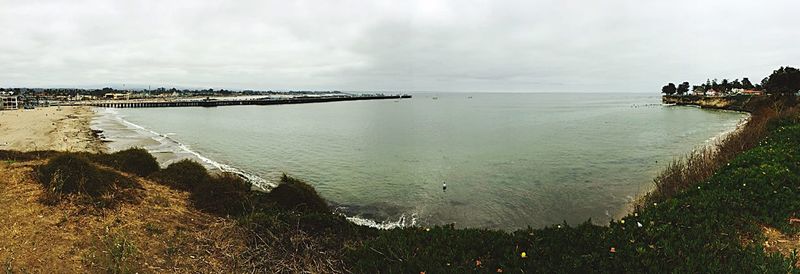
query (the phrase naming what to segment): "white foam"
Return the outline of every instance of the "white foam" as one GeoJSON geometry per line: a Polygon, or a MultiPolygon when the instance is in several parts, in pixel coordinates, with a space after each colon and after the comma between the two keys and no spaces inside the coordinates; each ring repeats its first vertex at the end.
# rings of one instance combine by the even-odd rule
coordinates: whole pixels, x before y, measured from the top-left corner
{"type": "Polygon", "coordinates": [[[348,216],[342,215],[349,221],[357,225],[365,226],[380,229],[387,230],[397,228],[411,227],[415,226],[417,222],[417,218],[416,214],[411,214],[408,218],[404,213],[395,221],[391,221],[389,220],[381,222],[356,216],[348,216]]]}
{"type": "MultiPolygon", "coordinates": [[[[150,138],[163,145],[165,145],[165,140],[177,147],[184,152],[188,153],[201,161],[207,165],[222,171],[235,174],[241,177],[250,183],[260,191],[268,191],[277,186],[276,185],[258,176],[251,174],[239,169],[213,160],[193,150],[188,146],[170,137],[170,135],[175,135],[174,133],[166,134],[162,134],[126,120],[115,110],[105,107],[104,112],[120,123],[129,127],[146,133],[150,135],[150,138]]],[[[150,152],[160,152],[158,151],[154,151],[151,147],[150,152]]]]}

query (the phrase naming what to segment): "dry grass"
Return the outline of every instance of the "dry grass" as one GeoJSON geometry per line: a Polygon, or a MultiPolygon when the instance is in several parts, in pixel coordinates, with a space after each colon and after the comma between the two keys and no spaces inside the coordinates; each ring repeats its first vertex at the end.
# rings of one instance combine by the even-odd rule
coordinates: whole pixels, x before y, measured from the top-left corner
{"type": "Polygon", "coordinates": [[[792,102],[779,101],[773,102],[760,101],[751,103],[748,107],[752,114],[747,122],[741,127],[713,145],[701,147],[680,158],[673,160],[665,168],[654,180],[655,189],[637,201],[636,207],[640,208],[653,203],[661,202],[672,197],[688,188],[705,181],[713,175],[720,168],[742,152],[756,146],[765,136],[768,132],[768,127],[771,122],[788,117],[797,117],[800,109],[792,102]]]}
{"type": "Polygon", "coordinates": [[[341,259],[341,254],[335,254],[320,242],[319,236],[309,234],[301,229],[287,232],[281,232],[277,235],[260,231],[252,231],[247,234],[252,236],[249,247],[242,255],[243,267],[253,272],[266,273],[342,273],[346,272],[344,263],[341,259]],[[267,235],[271,238],[263,238],[259,235],[267,235]]]}
{"type": "MultiPolygon", "coordinates": [[[[788,258],[795,256],[797,251],[800,250],[800,235],[787,235],[774,228],[762,226],[762,232],[765,238],[763,245],[766,251],[771,252],[778,252],[788,258]]],[[[795,266],[800,268],[800,261],[795,266]]]]}
{"type": "Polygon", "coordinates": [[[244,251],[245,241],[240,235],[244,235],[234,221],[198,211],[191,206],[188,193],[176,190],[133,176],[125,175],[139,183],[142,187],[138,189],[141,199],[132,203],[123,203],[111,209],[91,207],[70,202],[64,202],[49,206],[40,202],[46,193],[33,177],[33,169],[44,161],[0,162],[0,207],[5,211],[0,216],[0,262],[5,270],[42,273],[129,272],[149,273],[170,272],[188,273],[211,272],[234,272],[237,268],[236,257],[244,251]]]}

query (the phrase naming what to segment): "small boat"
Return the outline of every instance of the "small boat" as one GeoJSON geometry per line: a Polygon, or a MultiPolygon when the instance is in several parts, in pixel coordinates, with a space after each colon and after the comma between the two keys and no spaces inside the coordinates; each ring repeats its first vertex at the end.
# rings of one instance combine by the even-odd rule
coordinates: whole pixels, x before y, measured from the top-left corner
{"type": "Polygon", "coordinates": [[[438,100],[438,97],[434,97],[436,96],[432,97],[433,100],[438,100]]]}

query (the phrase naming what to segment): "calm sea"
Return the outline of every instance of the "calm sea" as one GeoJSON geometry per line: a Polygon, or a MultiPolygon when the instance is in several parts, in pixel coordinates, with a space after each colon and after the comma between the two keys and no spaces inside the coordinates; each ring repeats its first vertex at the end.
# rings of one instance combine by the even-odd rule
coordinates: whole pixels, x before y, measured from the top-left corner
{"type": "Polygon", "coordinates": [[[625,208],[632,198],[652,187],[652,179],[668,161],[710,141],[724,132],[732,130],[745,114],[685,107],[660,106],[660,96],[636,94],[540,94],[440,93],[436,94],[415,94],[413,99],[270,106],[239,106],[203,108],[97,109],[102,115],[93,125],[105,130],[113,150],[142,145],[154,152],[165,164],[180,158],[203,158],[208,165],[237,170],[268,182],[275,182],[282,172],[303,179],[315,186],[319,193],[355,222],[383,225],[428,225],[453,223],[457,226],[508,229],[542,226],[561,222],[576,223],[590,219],[603,225],[625,208]]]}

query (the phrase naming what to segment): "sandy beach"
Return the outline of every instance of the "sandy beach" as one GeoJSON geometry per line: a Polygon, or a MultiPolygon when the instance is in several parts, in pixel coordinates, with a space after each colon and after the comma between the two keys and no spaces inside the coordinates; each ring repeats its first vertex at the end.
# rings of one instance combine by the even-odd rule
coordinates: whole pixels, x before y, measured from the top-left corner
{"type": "Polygon", "coordinates": [[[90,107],[47,107],[30,110],[18,110],[0,111],[0,150],[13,150],[26,151],[45,150],[101,152],[106,150],[102,142],[92,135],[90,123],[95,114],[90,107]]]}

